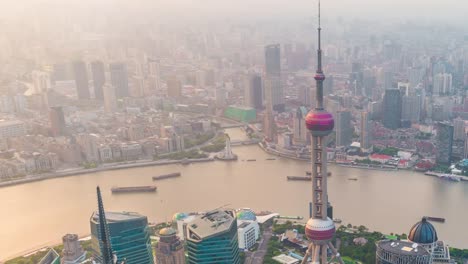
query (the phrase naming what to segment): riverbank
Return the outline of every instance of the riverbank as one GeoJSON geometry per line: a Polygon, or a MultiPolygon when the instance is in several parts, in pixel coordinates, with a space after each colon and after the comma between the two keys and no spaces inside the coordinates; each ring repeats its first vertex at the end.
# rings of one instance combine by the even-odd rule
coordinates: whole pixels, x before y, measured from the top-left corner
{"type": "Polygon", "coordinates": [[[199,159],[170,160],[146,161],[137,161],[130,163],[104,164],[97,168],[87,169],[73,169],[44,174],[34,175],[28,176],[25,178],[0,183],[0,188],[10,186],[45,180],[50,179],[73,176],[76,176],[84,174],[94,173],[106,171],[119,170],[133,168],[154,166],[158,166],[176,164],[186,165],[190,163],[196,163],[214,161],[214,158],[203,158],[199,159]]]}

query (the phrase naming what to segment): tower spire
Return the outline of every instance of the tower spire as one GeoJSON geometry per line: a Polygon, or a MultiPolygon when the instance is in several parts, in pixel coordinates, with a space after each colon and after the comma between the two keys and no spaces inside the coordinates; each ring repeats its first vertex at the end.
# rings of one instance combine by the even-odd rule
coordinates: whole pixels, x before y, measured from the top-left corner
{"type": "Polygon", "coordinates": [[[318,29],[317,27],[318,35],[318,39],[317,60],[317,69],[314,78],[316,81],[316,103],[317,101],[316,109],[319,110],[323,110],[323,82],[325,79],[325,75],[323,74],[322,63],[322,59],[321,38],[321,11],[320,0],[318,0],[318,29]]]}
{"type": "Polygon", "coordinates": [[[100,246],[101,247],[101,251],[102,259],[103,264],[112,264],[114,263],[113,256],[113,252],[110,240],[109,230],[108,227],[103,203],[100,188],[98,185],[96,189],[97,190],[98,208],[99,224],[99,228],[100,238],[102,242],[100,246]]]}

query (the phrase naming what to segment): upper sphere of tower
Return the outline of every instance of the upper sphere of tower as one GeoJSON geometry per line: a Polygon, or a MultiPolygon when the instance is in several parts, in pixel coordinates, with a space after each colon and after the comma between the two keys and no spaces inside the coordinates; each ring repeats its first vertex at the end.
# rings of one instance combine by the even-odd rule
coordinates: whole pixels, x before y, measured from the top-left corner
{"type": "Polygon", "coordinates": [[[332,131],[334,127],[334,120],[332,114],[324,110],[310,110],[305,119],[306,126],[313,136],[325,136],[329,135],[332,131]]]}
{"type": "Polygon", "coordinates": [[[321,72],[317,72],[314,77],[315,80],[318,81],[324,81],[325,79],[325,75],[321,72]]]}

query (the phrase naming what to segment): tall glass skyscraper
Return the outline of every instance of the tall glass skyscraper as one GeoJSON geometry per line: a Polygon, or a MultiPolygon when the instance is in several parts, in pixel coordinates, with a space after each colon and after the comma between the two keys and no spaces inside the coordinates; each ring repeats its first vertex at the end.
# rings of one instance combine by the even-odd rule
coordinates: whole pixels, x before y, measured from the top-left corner
{"type": "Polygon", "coordinates": [[[281,82],[281,68],[280,45],[278,44],[273,44],[265,47],[265,69],[267,85],[264,89],[269,89],[269,98],[268,97],[265,99],[269,100],[274,110],[280,112],[284,112],[285,106],[284,99],[284,95],[283,88],[281,82]]]}
{"type": "Polygon", "coordinates": [[[402,103],[402,97],[399,89],[394,88],[390,89],[386,89],[385,92],[383,106],[383,124],[386,128],[393,129],[397,129],[401,127],[402,103]]]}
{"type": "Polygon", "coordinates": [[[116,90],[116,94],[117,98],[129,97],[129,89],[127,68],[125,64],[123,63],[111,63],[109,69],[110,67],[110,71],[111,83],[115,88],[116,90]]]}
{"type": "MultiPolygon", "coordinates": [[[[118,259],[118,263],[124,260],[126,264],[154,264],[147,217],[136,213],[122,212],[105,212],[109,230],[112,248],[118,259]]],[[[99,244],[101,237],[99,230],[99,212],[94,212],[90,220],[92,239],[92,246],[94,255],[99,259],[100,257],[100,246],[99,244]]]]}
{"type": "Polygon", "coordinates": [[[73,69],[76,87],[77,91],[77,95],[79,100],[86,99],[90,99],[90,94],[88,84],[88,77],[87,73],[86,64],[82,61],[74,61],[73,64],[73,69]]]}
{"type": "Polygon", "coordinates": [[[452,160],[452,152],[454,132],[454,126],[447,122],[437,122],[437,128],[436,151],[436,162],[450,165],[452,160]]]}
{"type": "Polygon", "coordinates": [[[192,221],[186,225],[186,237],[188,253],[188,264],[240,264],[237,229],[237,222],[233,211],[214,210],[198,216],[192,221]]]}

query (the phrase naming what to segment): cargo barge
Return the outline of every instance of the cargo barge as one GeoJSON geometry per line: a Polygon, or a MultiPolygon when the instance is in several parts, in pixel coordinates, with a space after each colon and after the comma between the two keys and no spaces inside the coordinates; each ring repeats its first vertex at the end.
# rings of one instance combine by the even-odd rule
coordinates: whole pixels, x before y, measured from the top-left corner
{"type": "Polygon", "coordinates": [[[287,176],[287,180],[298,181],[311,181],[311,177],[309,176],[287,176]]]}
{"type": "Polygon", "coordinates": [[[181,173],[179,172],[175,172],[177,173],[172,173],[163,175],[155,176],[152,177],[153,180],[160,180],[164,179],[173,178],[181,176],[181,173]]]}
{"type": "Polygon", "coordinates": [[[157,188],[156,186],[134,186],[132,187],[115,187],[111,188],[111,192],[114,193],[126,193],[143,192],[154,192],[158,189],[157,188]]]}

